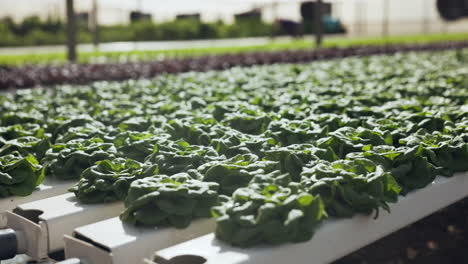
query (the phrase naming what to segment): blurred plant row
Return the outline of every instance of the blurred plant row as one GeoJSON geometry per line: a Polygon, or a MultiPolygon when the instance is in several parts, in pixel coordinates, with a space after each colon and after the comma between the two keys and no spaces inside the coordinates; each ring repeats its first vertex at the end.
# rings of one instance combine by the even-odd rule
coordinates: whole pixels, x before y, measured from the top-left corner
{"type": "MultiPolygon", "coordinates": [[[[172,21],[156,23],[151,21],[140,21],[125,25],[104,25],[99,27],[100,37],[100,42],[127,41],[177,40],[194,39],[231,38],[261,36],[268,36],[274,34],[282,34],[281,30],[277,29],[274,24],[255,21],[238,21],[232,24],[227,24],[221,21],[208,23],[202,22],[196,19],[187,18],[172,21]]],[[[42,45],[61,44],[65,43],[66,37],[65,33],[66,27],[65,23],[59,19],[52,18],[42,19],[37,16],[31,16],[18,23],[9,17],[0,19],[0,46],[13,46],[42,45]]],[[[85,21],[78,21],[78,41],[81,43],[88,43],[92,41],[92,35],[85,21]]]]}

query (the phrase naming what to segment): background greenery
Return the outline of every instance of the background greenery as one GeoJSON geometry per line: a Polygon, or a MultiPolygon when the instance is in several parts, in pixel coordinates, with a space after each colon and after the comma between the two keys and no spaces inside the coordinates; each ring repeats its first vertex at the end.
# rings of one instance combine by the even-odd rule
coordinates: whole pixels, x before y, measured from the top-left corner
{"type": "MultiPolygon", "coordinates": [[[[219,54],[249,52],[312,49],[314,46],[312,39],[297,39],[289,41],[271,41],[270,43],[262,45],[223,47],[195,48],[147,51],[140,50],[119,52],[104,52],[100,51],[86,52],[80,52],[78,58],[80,63],[128,62],[129,61],[141,61],[158,60],[168,58],[194,56],[198,56],[210,54],[219,54]]],[[[326,38],[324,42],[324,47],[343,47],[359,45],[376,45],[395,44],[418,43],[426,43],[468,40],[468,33],[463,33],[459,34],[442,34],[420,35],[394,36],[385,38],[377,37],[355,38],[326,38]]],[[[28,64],[60,64],[66,62],[66,56],[64,52],[57,53],[0,55],[0,65],[16,65],[18,66],[28,64]]]]}
{"type": "MultiPolygon", "coordinates": [[[[99,37],[101,42],[125,41],[179,40],[194,39],[225,38],[251,37],[254,36],[267,36],[273,34],[283,34],[273,24],[260,21],[238,21],[232,24],[226,24],[221,21],[209,23],[202,22],[197,19],[187,18],[172,21],[157,23],[150,21],[142,21],[136,22],[126,25],[108,25],[99,27],[99,37]]],[[[50,17],[44,20],[36,16],[30,16],[18,23],[9,18],[0,19],[0,46],[27,46],[40,45],[65,44],[65,24],[59,19],[50,17]]],[[[83,43],[88,43],[92,41],[92,36],[85,21],[78,21],[78,42],[83,43]]]]}

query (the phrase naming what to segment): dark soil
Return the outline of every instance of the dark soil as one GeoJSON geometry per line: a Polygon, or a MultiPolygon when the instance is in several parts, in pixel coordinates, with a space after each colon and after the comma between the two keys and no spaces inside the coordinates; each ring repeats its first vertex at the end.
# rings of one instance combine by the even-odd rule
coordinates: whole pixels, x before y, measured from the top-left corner
{"type": "Polygon", "coordinates": [[[351,254],[333,263],[334,264],[464,264],[468,263],[468,198],[460,201],[390,235],[351,254]]]}

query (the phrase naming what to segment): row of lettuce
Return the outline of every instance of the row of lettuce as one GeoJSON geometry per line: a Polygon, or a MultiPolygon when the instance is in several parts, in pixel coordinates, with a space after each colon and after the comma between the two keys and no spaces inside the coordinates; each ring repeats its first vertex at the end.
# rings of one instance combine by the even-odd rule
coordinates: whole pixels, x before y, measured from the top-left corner
{"type": "Polygon", "coordinates": [[[378,215],[380,209],[389,210],[389,203],[396,203],[399,196],[428,185],[439,175],[446,176],[468,170],[468,50],[409,53],[318,62],[298,65],[288,64],[229,69],[225,71],[162,76],[155,79],[120,82],[100,82],[87,86],[62,86],[51,89],[22,90],[0,96],[0,198],[15,195],[29,195],[45,177],[63,180],[76,180],[76,184],[71,190],[82,203],[103,203],[120,200],[125,202],[126,208],[120,217],[124,221],[138,225],[187,227],[194,218],[214,216],[217,220],[216,237],[235,245],[244,247],[264,243],[300,242],[310,239],[321,222],[330,217],[350,217],[358,213],[378,215]]]}
{"type": "MultiPolygon", "coordinates": [[[[187,51],[177,58],[160,56],[155,60],[149,55],[141,53],[139,58],[133,58],[129,63],[117,62],[81,64],[49,65],[30,65],[19,67],[0,66],[0,90],[10,88],[27,88],[41,86],[49,86],[61,84],[88,84],[94,81],[121,81],[130,79],[149,78],[168,73],[173,74],[194,71],[222,70],[239,66],[247,67],[258,65],[281,63],[301,63],[329,59],[341,58],[353,56],[367,56],[379,54],[393,54],[397,52],[418,51],[430,51],[468,48],[468,41],[436,42],[413,44],[394,43],[388,39],[384,40],[390,45],[375,45],[371,43],[366,45],[357,43],[350,46],[325,48],[310,50],[308,44],[302,48],[292,49],[277,47],[263,47],[248,51],[248,47],[233,49],[229,48],[211,49],[199,52],[193,50],[187,51]]],[[[27,62],[32,60],[31,55],[25,55],[27,62]]]]}

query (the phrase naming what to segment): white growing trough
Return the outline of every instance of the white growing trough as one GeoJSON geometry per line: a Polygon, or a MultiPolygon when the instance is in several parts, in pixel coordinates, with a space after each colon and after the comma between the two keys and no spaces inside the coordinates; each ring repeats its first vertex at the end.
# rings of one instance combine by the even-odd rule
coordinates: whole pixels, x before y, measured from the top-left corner
{"type": "Polygon", "coordinates": [[[10,228],[21,234],[20,242],[24,245],[19,253],[25,254],[36,260],[47,258],[48,254],[58,251],[63,250],[64,245],[63,240],[64,235],[71,234],[74,228],[92,223],[116,216],[123,210],[124,206],[122,202],[118,202],[103,204],[88,205],[80,204],[72,193],[68,193],[24,204],[19,205],[11,211],[0,212],[0,229],[10,228]]]}
{"type": "Polygon", "coordinates": [[[372,216],[357,216],[350,219],[333,220],[327,221],[319,228],[312,239],[308,242],[293,244],[287,244],[279,246],[262,246],[245,249],[233,247],[216,239],[213,233],[156,252],[152,263],[165,264],[279,264],[287,263],[304,264],[320,264],[329,263],[342,257],[422,218],[463,198],[468,196],[468,172],[457,174],[450,178],[438,177],[431,185],[400,198],[399,202],[391,205],[391,213],[382,212],[376,220],[372,216]]]}
{"type": "Polygon", "coordinates": [[[215,227],[215,221],[212,219],[200,219],[192,222],[189,228],[182,229],[172,228],[151,228],[135,227],[130,224],[122,223],[118,217],[116,217],[75,229],[72,236],[65,236],[65,254],[67,258],[76,258],[81,259],[83,263],[116,264],[141,263],[143,258],[151,256],[156,249],[164,248],[204,235],[213,231],[215,227]]]}
{"type": "Polygon", "coordinates": [[[117,203],[94,205],[80,205],[71,193],[17,206],[14,211],[0,214],[0,228],[11,228],[22,231],[22,235],[28,241],[25,253],[34,259],[45,258],[47,254],[64,248],[66,257],[78,261],[69,263],[104,264],[142,263],[175,264],[281,264],[291,262],[299,264],[322,264],[331,262],[352,252],[463,198],[468,196],[468,172],[457,174],[450,178],[438,177],[431,185],[400,198],[399,202],[391,205],[391,214],[382,211],[376,220],[373,215],[367,216],[360,215],[350,219],[328,220],[321,225],[312,239],[308,242],[275,246],[258,246],[247,249],[233,247],[216,239],[213,233],[215,226],[213,218],[196,220],[187,229],[165,228],[148,228],[136,227],[122,223],[116,216],[123,210],[123,203],[117,203]],[[36,221],[30,220],[37,217],[36,221]]]}
{"type": "Polygon", "coordinates": [[[31,195],[22,197],[23,196],[16,196],[4,198],[0,199],[0,212],[9,210],[13,210],[17,205],[39,200],[59,195],[66,193],[69,188],[72,187],[75,181],[69,181],[57,180],[49,178],[45,178],[42,184],[41,183],[31,195]]]}

